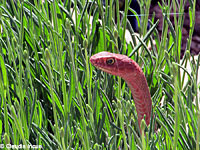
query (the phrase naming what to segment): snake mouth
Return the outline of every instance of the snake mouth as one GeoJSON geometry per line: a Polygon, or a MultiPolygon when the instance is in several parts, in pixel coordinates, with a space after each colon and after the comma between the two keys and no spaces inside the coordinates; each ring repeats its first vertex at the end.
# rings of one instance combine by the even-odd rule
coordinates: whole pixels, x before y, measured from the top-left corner
{"type": "Polygon", "coordinates": [[[96,68],[103,71],[107,73],[108,73],[112,74],[109,72],[112,72],[108,69],[106,69],[104,68],[99,66],[95,66],[96,68]]]}

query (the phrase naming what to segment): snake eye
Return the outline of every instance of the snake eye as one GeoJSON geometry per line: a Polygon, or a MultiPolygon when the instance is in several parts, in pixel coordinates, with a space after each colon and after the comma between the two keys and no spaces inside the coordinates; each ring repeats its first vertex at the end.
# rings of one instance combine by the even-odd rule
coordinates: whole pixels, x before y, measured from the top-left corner
{"type": "Polygon", "coordinates": [[[106,60],[106,62],[109,66],[110,65],[114,64],[115,60],[114,58],[110,58],[106,60]]]}

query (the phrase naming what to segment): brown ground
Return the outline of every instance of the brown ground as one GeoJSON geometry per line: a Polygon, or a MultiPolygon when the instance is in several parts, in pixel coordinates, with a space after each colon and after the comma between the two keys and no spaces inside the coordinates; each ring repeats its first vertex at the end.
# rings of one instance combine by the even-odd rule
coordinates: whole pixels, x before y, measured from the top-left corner
{"type": "MultiPolygon", "coordinates": [[[[195,21],[195,25],[193,35],[191,46],[191,53],[192,55],[196,55],[200,54],[200,0],[197,0],[196,8],[195,21]]],[[[184,22],[182,32],[182,41],[181,56],[183,56],[186,48],[187,40],[187,39],[189,35],[189,31],[190,27],[189,26],[190,22],[189,17],[189,4],[188,1],[184,9],[184,22]]],[[[162,12],[160,8],[157,4],[152,4],[150,11],[150,14],[154,14],[152,13],[155,12],[156,16],[155,18],[160,20],[158,27],[158,30],[161,34],[162,28],[162,21],[163,21],[162,17],[162,12]]],[[[173,18],[169,19],[173,22],[174,19],[173,18]]]]}

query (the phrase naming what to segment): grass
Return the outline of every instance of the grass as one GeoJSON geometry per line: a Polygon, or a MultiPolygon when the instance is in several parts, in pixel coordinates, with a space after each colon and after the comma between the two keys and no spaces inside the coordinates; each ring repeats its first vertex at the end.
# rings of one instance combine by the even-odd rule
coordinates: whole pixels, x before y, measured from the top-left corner
{"type": "MultiPolygon", "coordinates": [[[[199,105],[200,98],[199,93],[200,85],[198,80],[199,76],[200,56],[196,59],[189,52],[194,28],[196,0],[189,1],[190,29],[188,38],[186,55],[180,61],[180,55],[183,23],[184,1],[180,0],[180,2],[173,0],[160,4],[163,14],[163,24],[161,36],[156,29],[158,23],[152,18],[149,31],[147,28],[148,16],[141,17],[139,36],[134,33],[126,16],[129,6],[126,0],[125,5],[125,11],[121,23],[119,17],[114,10],[119,14],[119,2],[112,1],[113,7],[108,6],[104,8],[101,0],[93,1],[78,0],[58,1],[11,1],[7,0],[0,3],[0,122],[0,144],[4,144],[4,150],[6,144],[30,146],[41,145],[40,149],[83,149],[87,150],[92,149],[158,149],[199,149],[200,118],[199,105]],[[89,61],[91,55],[104,50],[127,55],[137,62],[143,70],[147,80],[152,98],[154,118],[152,117],[150,126],[146,127],[144,121],[142,125],[142,134],[140,135],[134,103],[130,91],[124,81],[117,77],[111,76],[92,67],[89,61]],[[138,38],[139,43],[127,43],[125,37],[125,26],[131,34],[132,41],[138,38]],[[173,12],[181,13],[177,18],[174,14],[174,27],[168,14],[173,12]],[[191,68],[191,72],[186,69],[187,63],[191,68]],[[150,43],[152,50],[147,49],[150,43]],[[154,39],[156,45],[152,44],[154,39]],[[155,123],[158,129],[155,130],[155,123]]],[[[141,12],[149,14],[150,0],[141,2],[141,12]]]]}

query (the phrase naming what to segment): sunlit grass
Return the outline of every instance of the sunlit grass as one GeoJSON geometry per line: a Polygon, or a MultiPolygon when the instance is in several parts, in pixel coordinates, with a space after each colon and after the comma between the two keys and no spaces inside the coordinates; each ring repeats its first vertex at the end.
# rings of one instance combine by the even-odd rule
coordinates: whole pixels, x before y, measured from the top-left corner
{"type": "MultiPolygon", "coordinates": [[[[196,0],[190,2],[189,14],[190,18],[190,31],[188,37],[186,56],[180,60],[183,19],[182,15],[174,16],[174,26],[172,24],[168,13],[177,12],[183,15],[185,2],[181,0],[179,5],[175,0],[160,4],[163,14],[163,25],[161,37],[156,29],[159,21],[151,20],[149,31],[147,30],[148,16],[141,17],[139,35],[135,34],[131,26],[127,21],[128,1],[125,2],[125,11],[120,23],[119,8],[119,3],[113,0],[113,7],[103,6],[101,1],[53,1],[37,1],[4,1],[0,5],[0,119],[0,144],[25,145],[42,145],[42,149],[86,149],[142,149],[199,149],[200,116],[199,111],[200,89],[199,76],[200,56],[195,57],[190,55],[190,46],[194,29],[196,0]],[[89,62],[90,56],[101,51],[108,51],[127,55],[137,62],[143,70],[147,80],[152,98],[154,115],[148,128],[143,122],[142,135],[140,132],[133,98],[125,82],[119,78],[109,75],[94,68],[89,62]],[[130,42],[126,42],[125,34],[127,30],[131,33],[130,42]],[[189,63],[191,70],[186,69],[189,63]],[[152,45],[149,51],[148,45],[152,45]]],[[[149,14],[150,0],[141,2],[142,13],[149,14]]]]}

